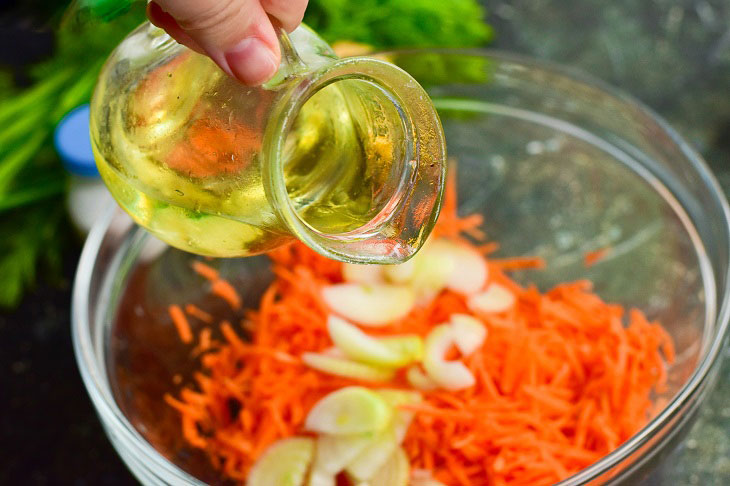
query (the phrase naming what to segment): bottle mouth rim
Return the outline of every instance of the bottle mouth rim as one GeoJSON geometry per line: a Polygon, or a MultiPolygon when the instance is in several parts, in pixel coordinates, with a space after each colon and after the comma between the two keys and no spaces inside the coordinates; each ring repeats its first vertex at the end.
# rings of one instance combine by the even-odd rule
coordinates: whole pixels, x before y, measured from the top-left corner
{"type": "Polygon", "coordinates": [[[446,151],[443,132],[439,118],[425,91],[413,78],[400,68],[384,61],[361,56],[338,60],[310,74],[286,91],[266,127],[263,146],[269,149],[261,154],[266,160],[262,160],[264,182],[270,202],[294,236],[319,253],[330,258],[355,263],[393,264],[402,262],[414,255],[423,244],[434,225],[440,211],[446,172],[446,151]],[[396,191],[370,221],[355,229],[341,233],[327,233],[314,228],[300,215],[289,196],[284,177],[284,145],[299,111],[312,96],[329,85],[346,80],[358,80],[367,81],[383,91],[397,107],[402,116],[409,160],[402,163],[403,191],[396,191]]]}

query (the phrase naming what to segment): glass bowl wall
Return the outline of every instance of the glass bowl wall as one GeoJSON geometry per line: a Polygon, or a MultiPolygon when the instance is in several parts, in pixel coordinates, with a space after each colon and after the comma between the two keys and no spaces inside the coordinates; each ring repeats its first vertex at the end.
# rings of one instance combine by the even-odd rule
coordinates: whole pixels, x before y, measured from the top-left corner
{"type": "MultiPolygon", "coordinates": [[[[540,255],[549,262],[546,271],[524,271],[514,276],[523,283],[535,282],[542,290],[565,280],[589,278],[602,298],[643,310],[649,318],[661,321],[675,340],[678,360],[669,368],[669,390],[661,398],[668,404],[647,426],[609,455],[562,483],[567,485],[610,483],[634,484],[683,437],[714,380],[728,323],[728,261],[730,248],[727,205],[719,187],[698,155],[658,117],[634,100],[575,73],[499,53],[431,50],[385,54],[417,78],[427,89],[442,117],[452,169],[457,175],[461,213],[483,213],[489,238],[500,243],[502,255],[540,255]],[[609,255],[591,267],[584,266],[585,253],[610,247],[609,255]]],[[[190,270],[191,255],[164,247],[115,211],[92,230],[81,259],[74,290],[73,313],[74,344],[83,379],[111,441],[134,474],[145,484],[198,484],[220,481],[203,456],[186,447],[177,433],[175,412],[161,401],[162,393],[175,390],[173,375],[191,373],[194,363],[182,352],[166,310],[171,303],[190,302],[212,307],[203,284],[190,270]]],[[[265,256],[214,262],[245,296],[245,305],[253,308],[270,277],[265,256]]],[[[225,317],[224,305],[211,309],[225,317]]]]}

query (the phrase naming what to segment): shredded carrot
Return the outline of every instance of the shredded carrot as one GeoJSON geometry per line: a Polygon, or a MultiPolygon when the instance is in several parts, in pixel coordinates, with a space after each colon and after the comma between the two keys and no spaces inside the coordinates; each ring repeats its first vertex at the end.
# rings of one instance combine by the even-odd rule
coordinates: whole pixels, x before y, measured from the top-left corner
{"type": "Polygon", "coordinates": [[[606,257],[611,251],[611,247],[606,247],[593,251],[587,252],[584,256],[584,263],[587,268],[597,263],[606,257]]]}
{"type": "Polygon", "coordinates": [[[218,281],[219,277],[219,272],[211,266],[204,263],[197,260],[192,262],[192,266],[193,270],[202,277],[212,282],[218,281]]]}
{"type": "Polygon", "coordinates": [[[249,162],[260,147],[260,137],[250,128],[238,123],[226,123],[219,121],[214,117],[203,117],[195,120],[187,129],[186,137],[173,148],[165,159],[166,164],[171,168],[189,177],[204,178],[240,172],[249,162]]]}
{"type": "Polygon", "coordinates": [[[210,325],[213,321],[213,316],[207,312],[204,311],[198,307],[192,304],[187,304],[185,307],[185,312],[189,315],[198,319],[203,322],[210,325]]]}
{"type": "Polygon", "coordinates": [[[486,256],[499,250],[500,245],[496,242],[487,242],[489,243],[482,244],[477,246],[478,251],[484,255],[486,256]]]}
{"type": "Polygon", "coordinates": [[[191,356],[197,356],[210,350],[217,344],[212,337],[212,332],[211,328],[207,327],[201,330],[198,337],[198,345],[191,351],[191,356]]]}
{"type": "MultiPolygon", "coordinates": [[[[506,313],[479,315],[489,334],[481,349],[462,360],[475,376],[475,386],[459,391],[429,390],[421,403],[403,406],[416,415],[403,444],[413,469],[424,469],[447,486],[544,485],[560,481],[598,460],[637,432],[658,411],[651,397],[666,387],[666,366],[675,359],[672,339],[658,323],[650,322],[640,311],[605,302],[592,292],[590,281],[565,283],[543,293],[533,286],[523,287],[506,274],[511,270],[544,267],[545,262],[537,257],[488,259],[490,278],[516,294],[515,306],[506,313]]],[[[309,368],[299,358],[303,352],[318,352],[333,346],[326,327],[328,310],[318,291],[322,286],[343,281],[342,264],[322,257],[299,242],[270,252],[275,278],[261,298],[258,309],[246,311],[239,326],[222,321],[219,331],[225,340],[212,347],[210,329],[199,334],[201,370],[195,374],[195,384],[183,389],[178,398],[167,395],[164,400],[181,415],[181,434],[190,446],[207,452],[212,465],[233,481],[244,481],[251,467],[269,445],[280,438],[303,434],[304,420],[315,403],[334,390],[353,384],[371,387],[375,385],[326,374],[309,368]]],[[[378,334],[425,334],[455,313],[470,313],[464,296],[446,289],[399,321],[378,330],[378,334]]],[[[454,177],[450,174],[441,216],[434,232],[440,237],[457,239],[488,255],[497,249],[496,243],[476,245],[463,235],[479,238],[481,217],[458,217],[454,177]]],[[[242,301],[233,287],[208,266],[196,261],[194,271],[211,281],[211,291],[238,310],[242,301]]],[[[401,372],[392,380],[377,387],[408,388],[407,381],[401,372]]],[[[187,305],[189,315],[204,315],[187,305]]]]}
{"type": "Polygon", "coordinates": [[[230,305],[232,309],[237,310],[241,308],[241,299],[238,293],[230,283],[222,279],[218,279],[212,283],[211,290],[213,294],[218,296],[225,300],[230,305]]]}
{"type": "MultiPolygon", "coordinates": [[[[241,308],[241,299],[238,293],[232,285],[227,281],[221,278],[218,270],[200,261],[197,260],[192,263],[193,270],[202,277],[211,282],[211,292],[225,300],[230,305],[232,309],[237,310],[241,308]]],[[[189,304],[185,307],[189,314],[194,315],[205,322],[212,322],[212,316],[192,305],[189,304]]]]}
{"type": "Polygon", "coordinates": [[[188,344],[192,342],[193,338],[193,334],[189,323],[182,309],[176,305],[171,305],[168,309],[169,314],[180,338],[181,342],[188,344]]]}
{"type": "Polygon", "coordinates": [[[510,257],[512,258],[492,259],[489,262],[503,270],[534,269],[542,269],[546,268],[546,263],[544,259],[539,257],[510,257]]]}

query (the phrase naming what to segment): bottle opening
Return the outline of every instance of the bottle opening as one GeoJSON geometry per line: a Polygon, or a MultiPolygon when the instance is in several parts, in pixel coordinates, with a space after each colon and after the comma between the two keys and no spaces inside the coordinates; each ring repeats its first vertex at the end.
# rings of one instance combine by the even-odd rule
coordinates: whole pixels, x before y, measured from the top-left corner
{"type": "Polygon", "coordinates": [[[373,224],[385,209],[397,205],[413,170],[404,166],[411,157],[412,134],[407,130],[405,115],[397,103],[380,87],[371,81],[358,79],[346,79],[328,84],[306,100],[297,114],[284,143],[283,166],[287,195],[298,215],[312,230],[329,235],[342,235],[353,232],[373,230],[373,224]]]}
{"type": "Polygon", "coordinates": [[[280,217],[296,237],[325,256],[349,262],[386,264],[404,262],[419,249],[429,234],[438,215],[445,176],[446,160],[443,132],[437,114],[424,90],[404,71],[386,62],[364,58],[349,58],[340,60],[314,73],[291,90],[287,98],[278,104],[282,110],[273,114],[266,128],[263,146],[268,148],[263,166],[267,196],[280,217]]]}

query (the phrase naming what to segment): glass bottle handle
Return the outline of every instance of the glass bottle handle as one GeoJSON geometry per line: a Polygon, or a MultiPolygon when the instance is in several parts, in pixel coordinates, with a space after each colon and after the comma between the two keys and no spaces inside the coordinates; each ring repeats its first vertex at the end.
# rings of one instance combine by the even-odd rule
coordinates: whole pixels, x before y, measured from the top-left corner
{"type": "Polygon", "coordinates": [[[282,27],[277,27],[278,31],[278,36],[281,52],[281,64],[280,68],[286,66],[293,70],[298,72],[302,69],[307,68],[297,52],[287,32],[282,27]]]}
{"type": "Polygon", "coordinates": [[[275,76],[262,86],[266,89],[275,89],[283,83],[293,77],[297,77],[309,71],[309,68],[299,55],[291,39],[285,30],[275,24],[275,28],[277,29],[281,55],[281,61],[279,67],[275,76]]]}

